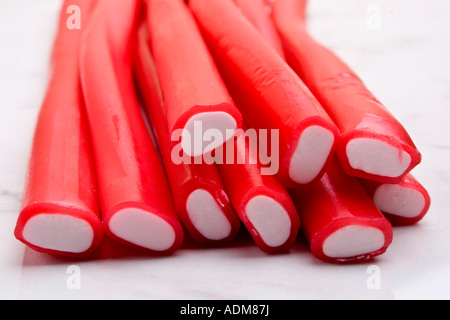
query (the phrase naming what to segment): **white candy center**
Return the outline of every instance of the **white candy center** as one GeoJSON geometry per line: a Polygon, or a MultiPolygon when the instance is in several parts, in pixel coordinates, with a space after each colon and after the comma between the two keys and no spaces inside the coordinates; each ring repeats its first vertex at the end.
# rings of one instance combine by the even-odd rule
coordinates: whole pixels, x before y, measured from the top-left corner
{"type": "Polygon", "coordinates": [[[385,242],[385,238],[383,232],[377,228],[352,225],[340,229],[331,234],[323,243],[323,251],[325,255],[331,258],[348,258],[371,253],[376,251],[382,248],[385,242]]]}
{"type": "Polygon", "coordinates": [[[357,138],[359,139],[354,139],[347,144],[346,152],[350,165],[353,169],[361,170],[370,174],[394,178],[402,175],[411,164],[411,158],[409,154],[404,151],[400,151],[391,145],[375,139],[365,138],[357,138]]]}
{"type": "Polygon", "coordinates": [[[86,251],[91,247],[94,236],[93,230],[89,223],[84,220],[68,215],[58,214],[39,214],[28,220],[24,228],[23,233],[24,239],[34,245],[46,249],[72,253],[82,253],[86,251]]]}
{"type": "Polygon", "coordinates": [[[190,156],[200,156],[213,150],[222,145],[226,141],[232,137],[237,127],[236,121],[230,114],[223,112],[204,112],[195,115],[188,120],[182,132],[181,147],[186,154],[190,156]]]}
{"type": "Polygon", "coordinates": [[[291,221],[289,216],[285,209],[280,204],[270,197],[264,196],[257,196],[249,201],[245,209],[247,217],[261,237],[264,242],[269,246],[276,247],[283,245],[288,239],[290,235],[291,225],[291,221]]]}
{"type": "Polygon", "coordinates": [[[171,248],[175,241],[176,237],[175,231],[169,223],[156,215],[138,208],[128,208],[119,211],[111,218],[109,227],[112,233],[126,241],[151,250],[158,251],[163,251],[171,248]]]}
{"type": "Polygon", "coordinates": [[[216,201],[212,195],[207,191],[202,189],[197,189],[190,194],[186,204],[186,208],[190,219],[198,231],[206,238],[212,240],[222,240],[229,236],[231,231],[231,225],[216,201]]]}
{"type": "Polygon", "coordinates": [[[306,129],[305,129],[300,137],[289,166],[289,175],[291,179],[300,184],[305,184],[310,182],[315,179],[322,169],[326,162],[329,156],[334,143],[334,136],[332,132],[320,126],[312,126],[306,129]]]}
{"type": "Polygon", "coordinates": [[[376,205],[380,211],[403,217],[408,218],[413,218],[418,216],[423,210],[425,206],[425,200],[422,194],[417,190],[410,188],[406,188],[398,185],[384,184],[377,188],[373,198],[376,205]]]}

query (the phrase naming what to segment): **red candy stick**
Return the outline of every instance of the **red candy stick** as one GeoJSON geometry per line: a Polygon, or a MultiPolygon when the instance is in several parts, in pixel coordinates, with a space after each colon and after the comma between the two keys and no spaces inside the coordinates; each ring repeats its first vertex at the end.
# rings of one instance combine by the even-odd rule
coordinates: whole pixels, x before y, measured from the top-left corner
{"type": "Polygon", "coordinates": [[[132,75],[133,44],[140,1],[134,0],[100,0],[91,22],[87,28],[81,55],[81,76],[84,92],[97,172],[101,207],[106,231],[109,236],[134,247],[153,253],[170,254],[182,244],[183,230],[175,212],[166,176],[142,116],[137,99],[132,75]]]}
{"type": "Polygon", "coordinates": [[[172,152],[178,143],[171,141],[167,121],[166,112],[159,81],[149,47],[148,38],[148,31],[145,24],[140,29],[138,35],[138,44],[136,52],[136,64],[135,71],[140,93],[157,138],[162,158],[171,187],[176,209],[183,224],[194,239],[201,243],[218,245],[229,241],[234,238],[240,227],[240,222],[229,201],[216,165],[203,163],[199,164],[177,161],[182,159],[172,159],[172,152]]]}
{"type": "Polygon", "coordinates": [[[244,15],[254,26],[268,42],[278,54],[284,58],[284,51],[281,40],[275,27],[271,19],[270,12],[270,6],[266,0],[233,0],[239,7],[244,15]]]}
{"type": "Polygon", "coordinates": [[[330,262],[349,262],[366,260],[385,252],[392,241],[393,231],[390,223],[377,208],[374,203],[356,179],[344,173],[336,158],[330,164],[321,180],[307,187],[290,192],[297,207],[302,223],[302,230],[310,246],[312,252],[315,257],[330,262]]]}
{"type": "Polygon", "coordinates": [[[362,178],[388,183],[394,183],[398,182],[421,161],[421,156],[405,129],[383,105],[378,101],[357,76],[338,56],[317,42],[308,34],[304,20],[306,0],[276,0],[273,7],[273,18],[283,41],[287,60],[309,87],[342,132],[342,137],[337,147],[337,154],[343,168],[348,174],[362,178]]]}
{"type": "Polygon", "coordinates": [[[360,181],[365,189],[372,198],[379,209],[388,219],[392,223],[396,225],[409,225],[417,223],[422,220],[429,210],[431,201],[430,196],[426,189],[417,180],[413,175],[409,174],[404,177],[400,183],[396,184],[392,184],[380,183],[375,181],[365,180],[360,181]]]}
{"type": "Polygon", "coordinates": [[[248,125],[253,128],[279,130],[280,169],[278,176],[285,186],[293,186],[299,184],[306,184],[320,178],[326,164],[334,150],[335,143],[339,134],[337,129],[313,95],[291,68],[286,63],[270,46],[267,42],[243,15],[238,7],[230,0],[190,0],[189,4],[227,84],[248,125]]]}
{"type": "Polygon", "coordinates": [[[99,244],[103,236],[103,230],[98,209],[95,179],[95,174],[83,106],[83,100],[78,75],[78,48],[83,30],[69,30],[66,23],[69,16],[66,12],[70,5],[76,5],[82,10],[81,25],[84,27],[91,12],[92,7],[95,2],[87,0],[63,1],[58,31],[54,44],[52,59],[52,71],[46,94],[40,112],[35,133],[23,198],[22,207],[15,230],[15,237],[37,251],[58,255],[82,258],[89,256],[99,244]]]}
{"type": "Polygon", "coordinates": [[[198,156],[209,153],[233,136],[235,130],[241,126],[242,116],[233,102],[203,39],[193,17],[182,0],[148,0],[148,21],[152,53],[154,58],[166,104],[168,125],[171,134],[177,134],[174,130],[180,130],[177,139],[181,137],[181,145],[186,154],[193,156],[198,156]],[[204,138],[208,131],[218,133],[213,139],[204,138]]]}
{"type": "Polygon", "coordinates": [[[292,247],[296,239],[300,225],[298,214],[288,192],[273,175],[262,175],[262,168],[258,160],[255,145],[256,130],[254,135],[248,130],[240,133],[234,139],[227,142],[222,158],[218,165],[225,186],[233,206],[258,247],[265,252],[271,253],[287,251],[292,247]]]}

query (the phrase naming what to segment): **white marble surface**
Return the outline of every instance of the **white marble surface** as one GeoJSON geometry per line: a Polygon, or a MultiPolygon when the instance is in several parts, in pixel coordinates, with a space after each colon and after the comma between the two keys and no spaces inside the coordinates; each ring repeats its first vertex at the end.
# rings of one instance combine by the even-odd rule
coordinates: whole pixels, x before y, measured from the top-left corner
{"type": "Polygon", "coordinates": [[[450,131],[450,26],[448,15],[450,4],[448,0],[423,1],[419,0],[310,0],[310,26],[314,35],[337,52],[353,67],[379,99],[393,112],[409,131],[424,156],[423,163],[413,172],[431,193],[432,205],[426,218],[418,226],[395,228],[393,244],[385,254],[370,263],[346,266],[325,264],[313,258],[301,238],[290,254],[269,256],[258,250],[244,233],[228,247],[216,249],[199,249],[188,242],[175,256],[164,258],[150,258],[142,255],[110,250],[107,241],[98,257],[85,262],[65,260],[37,253],[27,248],[13,237],[13,232],[20,204],[25,172],[36,118],[46,85],[49,55],[61,0],[0,0],[0,268],[0,299],[446,299],[450,298],[450,131]],[[80,272],[80,289],[74,288],[68,282],[72,265],[80,272]],[[380,274],[380,288],[370,287],[372,265],[380,274]]]}

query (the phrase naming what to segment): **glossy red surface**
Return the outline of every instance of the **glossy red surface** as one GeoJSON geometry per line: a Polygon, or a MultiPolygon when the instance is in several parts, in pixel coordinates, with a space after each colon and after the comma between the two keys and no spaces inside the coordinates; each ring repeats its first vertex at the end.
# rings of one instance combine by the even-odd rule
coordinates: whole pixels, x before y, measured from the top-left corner
{"type": "MultiPolygon", "coordinates": [[[[248,139],[243,135],[239,135],[234,142],[234,161],[226,162],[218,165],[224,184],[233,206],[255,242],[261,250],[271,253],[287,251],[292,248],[296,240],[300,225],[300,219],[288,192],[275,176],[261,174],[261,165],[258,159],[257,152],[251,145],[248,139]],[[259,233],[247,216],[246,207],[249,201],[258,196],[265,196],[272,199],[280,204],[286,212],[291,223],[290,235],[283,245],[275,247],[270,246],[264,241],[259,233]],[[238,162],[238,159],[246,159],[246,161],[238,162]]],[[[225,158],[231,159],[226,155],[227,149],[224,149],[225,158]]]]}
{"type": "Polygon", "coordinates": [[[347,175],[342,169],[337,159],[334,158],[321,180],[307,187],[290,191],[302,221],[302,231],[310,246],[311,251],[316,258],[331,262],[344,262],[363,261],[384,253],[392,242],[393,231],[390,223],[377,208],[372,200],[361,186],[356,178],[347,175]],[[379,250],[352,257],[346,257],[342,259],[326,256],[323,251],[323,244],[330,235],[347,226],[359,226],[377,228],[384,234],[385,243],[379,250]]]}
{"type": "Polygon", "coordinates": [[[316,41],[309,35],[305,22],[306,0],[281,0],[274,3],[273,10],[273,20],[276,25],[285,48],[286,60],[308,86],[341,131],[342,135],[336,151],[342,166],[348,174],[363,178],[389,183],[399,182],[405,175],[421,162],[421,156],[406,130],[395,118],[380,101],[375,98],[362,81],[336,54],[316,41]],[[379,140],[409,154],[411,158],[411,162],[408,168],[398,177],[391,177],[371,174],[361,170],[352,168],[347,157],[346,150],[347,144],[354,138],[366,137],[379,140]]]}
{"type": "Polygon", "coordinates": [[[151,49],[155,62],[166,104],[168,124],[170,133],[177,129],[183,128],[188,120],[196,114],[204,112],[225,112],[236,120],[237,129],[241,127],[242,117],[227,89],[216,65],[205,43],[193,17],[186,5],[182,1],[176,0],[148,0],[147,20],[149,28],[151,49]]]}
{"type": "Polygon", "coordinates": [[[178,143],[176,140],[172,142],[167,120],[167,114],[153,58],[150,51],[148,40],[148,31],[145,23],[139,30],[135,64],[135,72],[139,90],[145,108],[158,142],[160,152],[171,188],[176,209],[181,221],[193,238],[200,243],[220,245],[234,238],[240,227],[240,222],[229,201],[216,165],[203,162],[199,164],[195,164],[192,158],[189,163],[182,162],[178,164],[172,158],[172,152],[178,143]],[[198,188],[208,191],[214,198],[231,225],[231,231],[229,236],[218,241],[208,239],[198,231],[189,217],[186,206],[189,195],[198,188]]]}
{"type": "MultiPolygon", "coordinates": [[[[278,177],[285,186],[296,186],[296,182],[292,180],[289,174],[289,165],[300,137],[304,129],[312,125],[321,126],[329,130],[335,135],[336,139],[339,134],[338,130],[322,107],[303,82],[279,55],[270,46],[245,17],[231,0],[216,1],[212,2],[205,0],[190,0],[189,4],[231,93],[243,115],[245,120],[249,127],[257,129],[279,130],[280,168],[278,177]]],[[[323,170],[317,175],[316,180],[323,174],[323,170]]]]}
{"type": "MultiPolygon", "coordinates": [[[[183,237],[183,231],[175,211],[166,175],[141,113],[135,90],[132,71],[133,48],[134,34],[138,18],[139,1],[122,0],[113,2],[105,0],[99,2],[93,18],[86,31],[81,56],[81,76],[86,102],[89,126],[92,139],[99,187],[100,203],[104,220],[105,229],[110,237],[119,238],[109,229],[109,222],[116,212],[126,208],[136,208],[158,216],[171,225],[176,235],[176,239],[172,247],[163,253],[171,253],[181,245],[183,237]]],[[[133,246],[136,244],[120,239],[116,239],[133,246]]]]}
{"type": "MultiPolygon", "coordinates": [[[[78,48],[81,42],[82,30],[71,30],[66,26],[68,14],[63,10],[60,16],[56,38],[54,42],[52,57],[52,68],[47,89],[37,122],[22,201],[22,207],[14,234],[17,238],[36,250],[61,255],[76,257],[85,257],[90,255],[99,244],[103,236],[103,231],[98,204],[95,171],[84,111],[84,101],[81,90],[78,74],[78,48]],[[56,214],[69,215],[85,221],[92,227],[94,237],[91,247],[85,252],[79,253],[63,252],[41,248],[30,243],[23,237],[23,230],[28,220],[39,214],[56,214]]],[[[62,8],[66,8],[70,5],[77,5],[83,12],[81,24],[87,23],[92,11],[93,2],[88,0],[78,0],[74,1],[65,1],[62,8]]]]}

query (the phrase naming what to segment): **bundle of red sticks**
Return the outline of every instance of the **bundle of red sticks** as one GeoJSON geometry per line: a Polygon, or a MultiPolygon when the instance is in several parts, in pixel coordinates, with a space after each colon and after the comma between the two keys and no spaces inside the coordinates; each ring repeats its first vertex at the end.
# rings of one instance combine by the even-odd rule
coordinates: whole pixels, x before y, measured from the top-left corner
{"type": "Polygon", "coordinates": [[[393,240],[393,226],[415,224],[424,217],[430,206],[429,194],[410,172],[421,162],[421,156],[406,130],[372,94],[357,75],[334,53],[315,40],[308,32],[306,24],[306,0],[64,0],[52,56],[52,73],[37,123],[21,209],[15,231],[16,238],[37,251],[76,258],[88,258],[99,246],[105,236],[152,254],[171,254],[182,246],[185,232],[201,245],[216,246],[230,243],[243,227],[257,246],[266,253],[288,252],[302,233],[315,257],[328,262],[347,262],[364,261],[384,253],[393,240]]]}

